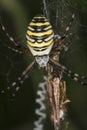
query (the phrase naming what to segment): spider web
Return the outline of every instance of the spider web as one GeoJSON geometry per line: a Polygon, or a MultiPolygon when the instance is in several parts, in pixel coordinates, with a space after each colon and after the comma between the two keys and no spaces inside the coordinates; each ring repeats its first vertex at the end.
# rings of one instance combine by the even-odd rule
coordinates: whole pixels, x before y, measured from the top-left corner
{"type": "MultiPolygon", "coordinates": [[[[64,0],[53,0],[55,1],[49,0],[43,0],[44,8],[43,12],[47,17],[50,21],[53,27],[55,34],[57,34],[61,36],[64,36],[65,32],[65,30],[66,30],[68,26],[69,28],[69,30],[67,32],[66,37],[63,42],[64,51],[63,49],[61,57],[61,59],[59,60],[64,61],[65,58],[66,60],[66,56],[68,57],[69,55],[74,56],[74,52],[75,53],[79,52],[81,55],[83,59],[83,54],[86,59],[87,52],[86,54],[87,45],[85,41],[87,40],[87,36],[86,38],[87,32],[87,25],[86,23],[87,19],[85,17],[87,16],[86,9],[84,13],[83,8],[85,8],[80,6],[82,5],[79,5],[78,1],[64,0]],[[72,21],[72,17],[73,13],[75,16],[73,20],[72,21]],[[69,25],[70,21],[72,23],[69,25]],[[83,40],[84,42],[84,43],[82,42],[83,40]],[[82,13],[81,11],[82,8],[82,13]]],[[[85,3],[84,1],[83,6],[85,3]]],[[[80,62],[79,60],[78,63],[80,62]]],[[[85,62],[85,59],[84,60],[85,62]]],[[[77,65],[78,67],[78,64],[77,65]]]]}
{"type": "MultiPolygon", "coordinates": [[[[65,30],[69,23],[73,13],[75,14],[75,18],[73,21],[66,39],[65,39],[63,43],[65,46],[65,50],[69,50],[66,52],[62,52],[62,55],[60,60],[65,64],[69,65],[72,68],[74,68],[72,64],[74,60],[75,64],[79,65],[80,61],[78,59],[77,63],[72,57],[72,62],[70,59],[70,56],[75,55],[74,53],[79,52],[81,53],[81,56],[83,59],[83,63],[86,60],[87,52],[86,53],[87,47],[86,43],[87,39],[86,37],[87,35],[87,25],[86,27],[84,20],[82,23],[79,12],[81,10],[77,7],[76,3],[77,4],[76,2],[68,0],[67,1],[63,0],[43,0],[44,5],[43,12],[47,17],[50,21],[56,34],[63,36],[65,32],[65,30]],[[66,60],[69,59],[69,61],[66,60]],[[84,44],[83,42],[84,40],[84,44]],[[84,58],[82,57],[86,57],[84,58]]],[[[6,87],[16,80],[17,78],[30,62],[31,61],[31,57],[29,61],[28,60],[29,57],[25,58],[25,56],[23,55],[18,54],[13,51],[9,50],[6,46],[9,46],[7,45],[14,47],[12,44],[0,28],[0,34],[1,32],[0,41],[0,80],[0,87],[2,88],[6,87]],[[27,61],[27,65],[26,63],[27,61]]],[[[10,25],[8,19],[7,22],[3,25],[5,26],[6,23],[8,29],[6,30],[9,30],[10,29],[11,34],[13,35],[10,35],[16,37],[15,32],[15,30],[13,34],[12,32],[14,31],[10,28],[13,27],[10,25]],[[9,24],[9,27],[8,26],[9,24]]],[[[34,86],[32,82],[36,81],[36,80],[32,75],[32,77],[29,81],[25,81],[25,86],[29,86],[30,82],[31,82],[31,86],[34,86]]],[[[85,69],[81,72],[80,73],[85,74],[86,74],[85,69]]],[[[29,89],[24,88],[23,91],[28,91],[29,89]]],[[[86,64],[87,62],[84,63],[84,68],[86,68],[86,64]]],[[[77,69],[78,71],[79,72],[79,68],[75,68],[75,72],[77,69]]],[[[3,22],[4,24],[4,20],[2,17],[3,22]]],[[[20,93],[22,95],[23,93],[24,92],[20,93]]],[[[12,114],[12,111],[8,112],[10,113],[11,112],[12,114]]],[[[36,70],[36,74],[37,76],[37,72],[36,70]]],[[[23,41],[24,39],[20,40],[23,41]]],[[[80,67],[83,68],[83,66],[80,67]]],[[[7,31],[8,32],[9,34],[9,31],[7,31]]],[[[26,97],[25,99],[27,100],[26,97]]],[[[39,8],[41,8],[40,6],[39,8]]],[[[23,110],[25,110],[24,108],[23,110]]],[[[13,117],[15,117],[14,115],[13,117]]],[[[6,21],[6,18],[5,19],[6,21]]],[[[33,90],[32,91],[33,93],[33,90]]]]}
{"type": "MultiPolygon", "coordinates": [[[[76,3],[69,1],[71,0],[64,1],[66,0],[53,0],[55,1],[49,0],[43,0],[44,8],[43,7],[43,12],[47,17],[50,21],[52,25],[56,35],[57,34],[58,34],[62,36],[64,35],[66,28],[68,25],[72,17],[72,14],[75,14],[75,18],[72,22],[70,29],[67,35],[67,37],[64,41],[63,44],[65,48],[64,49],[66,50],[62,53],[64,53],[62,56],[63,57],[67,56],[65,55],[69,53],[64,54],[66,53],[64,52],[68,50],[69,49],[70,49],[70,53],[74,53],[72,52],[74,51],[82,47],[81,43],[84,38],[86,39],[85,34],[86,36],[87,29],[86,25],[85,25],[81,23],[80,24],[80,20],[78,16],[79,9],[77,7],[76,3]],[[84,37],[81,37],[81,33],[85,33],[84,37]],[[79,43],[79,48],[78,48],[78,44],[76,44],[76,42],[79,43]],[[73,46],[77,46],[73,48],[73,46]]],[[[18,70],[20,74],[23,68],[21,68],[23,64],[22,62],[26,62],[23,59],[23,54],[22,56],[6,48],[7,46],[11,46],[15,48],[13,44],[5,35],[1,29],[1,38],[0,40],[1,44],[1,49],[0,54],[3,62],[3,60],[3,59],[6,59],[6,63],[8,63],[4,68],[5,63],[4,62],[2,67],[2,63],[1,65],[1,69],[3,67],[1,70],[1,75],[4,75],[0,77],[4,79],[5,79],[6,83],[5,81],[4,83],[8,84],[6,85],[10,84],[13,80],[14,82],[15,73],[18,74],[18,70]],[[15,66],[18,64],[20,67],[19,71],[17,68],[19,67],[15,66]],[[7,72],[4,71],[5,69],[7,70],[7,71],[7,72]],[[14,73],[14,75],[12,74],[11,76],[11,73],[14,73]],[[7,67],[8,67],[7,69],[6,68],[7,67]],[[13,79],[12,77],[13,75],[13,79]],[[4,77],[5,75],[5,78],[4,77]]],[[[8,29],[11,28],[9,24],[9,23],[4,23],[6,24],[8,29]],[[9,25],[9,28],[8,26],[9,25]]],[[[21,38],[21,41],[18,42],[24,41],[25,44],[24,38],[21,38]]],[[[17,38],[14,31],[14,35],[15,39],[17,38]]],[[[10,29],[12,33],[12,31],[14,30],[10,29]]],[[[16,40],[17,42],[19,41],[17,40],[16,40]]],[[[4,18],[3,21],[4,22],[4,18]]],[[[1,83],[3,84],[3,82],[1,83]]],[[[1,86],[3,87],[3,85],[1,86]]],[[[2,17],[3,19],[3,16],[2,17]]],[[[5,19],[6,21],[6,18],[5,19]]],[[[25,35],[24,36],[25,38],[25,35]]],[[[16,76],[17,78],[17,75],[16,76]]],[[[4,61],[5,62],[5,60],[4,61]]]]}

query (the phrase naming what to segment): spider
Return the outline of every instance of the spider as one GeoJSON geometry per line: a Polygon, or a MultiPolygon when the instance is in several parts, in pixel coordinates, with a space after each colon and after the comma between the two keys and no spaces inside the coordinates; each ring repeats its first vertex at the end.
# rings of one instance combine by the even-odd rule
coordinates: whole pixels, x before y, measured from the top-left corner
{"type": "MultiPolygon", "coordinates": [[[[87,85],[87,83],[85,82],[87,79],[85,76],[80,76],[79,74],[75,73],[68,69],[64,66],[59,63],[59,57],[60,53],[63,48],[62,42],[66,37],[67,33],[69,30],[69,26],[71,25],[71,21],[74,19],[75,15],[73,14],[69,24],[66,28],[64,36],[56,35],[54,33],[54,29],[53,31],[52,26],[48,19],[43,15],[36,15],[29,24],[28,27],[26,35],[28,51],[29,50],[35,58],[30,65],[29,63],[28,67],[21,73],[23,74],[19,77],[18,77],[17,81],[12,83],[10,87],[9,85],[5,90],[1,90],[0,93],[4,93],[10,91],[13,98],[14,96],[15,98],[16,93],[19,91],[20,87],[23,83],[26,78],[28,78],[31,72],[37,65],[41,68],[46,68],[46,69],[48,76],[48,81],[51,74],[51,79],[53,87],[55,83],[58,83],[61,88],[61,92],[60,95],[62,92],[61,103],[60,116],[57,117],[55,116],[54,117],[54,119],[52,119],[53,114],[52,114],[51,115],[51,119],[54,120],[54,124],[55,128],[56,129],[60,127],[56,127],[60,125],[60,118],[63,118],[63,111],[64,111],[62,107],[64,107],[63,105],[70,101],[67,98],[66,100],[65,91],[65,86],[66,86],[64,82],[62,82],[62,79],[63,75],[66,75],[70,77],[77,82],[78,82],[82,85],[87,85]],[[52,68],[52,69],[50,68],[51,66],[52,68]]],[[[12,49],[12,50],[17,52],[22,53],[22,48],[16,43],[12,37],[10,37],[8,33],[6,33],[5,28],[1,22],[2,26],[2,29],[13,43],[18,48],[19,46],[19,50],[17,49],[17,50],[12,49]]],[[[58,100],[58,96],[56,93],[57,98],[52,97],[53,101],[51,102],[50,100],[51,107],[54,105],[55,110],[52,110],[52,113],[54,112],[54,115],[55,115],[56,110],[58,113],[58,110],[56,109],[54,104],[55,104],[58,100]],[[55,98],[55,102],[54,100],[55,98]]],[[[54,92],[51,90],[49,90],[49,87],[51,83],[47,83],[49,84],[48,87],[49,99],[51,99],[50,95],[50,91],[54,92]]],[[[55,93],[52,95],[55,96],[55,93]]],[[[10,46],[9,49],[11,49],[10,46]]],[[[58,92],[58,87],[57,90],[58,92]]]]}
{"type": "MultiPolygon", "coordinates": [[[[82,85],[86,85],[86,84],[83,80],[87,79],[86,78],[85,76],[79,76],[79,74],[73,73],[72,72],[72,71],[68,69],[59,63],[52,60],[54,59],[52,59],[53,53],[52,55],[53,50],[58,51],[59,54],[62,49],[62,42],[66,37],[67,33],[69,29],[69,27],[68,25],[65,31],[65,35],[63,36],[55,35],[51,25],[48,19],[43,15],[36,15],[29,24],[28,27],[26,36],[27,42],[27,46],[32,54],[35,58],[35,59],[23,72],[21,76],[22,77],[18,77],[17,82],[13,82],[11,86],[13,90],[13,87],[15,92],[14,92],[13,96],[15,96],[15,93],[20,89],[19,85],[20,86],[27,77],[32,70],[34,69],[37,64],[42,68],[46,67],[47,64],[51,64],[56,70],[59,69],[57,70],[63,71],[63,73],[72,78],[76,81],[81,83],[82,85]]],[[[22,53],[22,49],[21,46],[16,43],[12,37],[7,33],[6,33],[5,28],[1,22],[2,28],[2,29],[6,34],[9,37],[10,41],[12,41],[17,48],[18,49],[14,49],[9,47],[8,48],[19,53],[22,53]]],[[[74,15],[73,13],[71,21],[74,19],[74,15]]],[[[7,90],[11,89],[11,87],[8,87],[7,90]]],[[[4,93],[3,89],[1,92],[2,93],[4,93]]],[[[71,22],[68,24],[71,25],[71,22]]]]}

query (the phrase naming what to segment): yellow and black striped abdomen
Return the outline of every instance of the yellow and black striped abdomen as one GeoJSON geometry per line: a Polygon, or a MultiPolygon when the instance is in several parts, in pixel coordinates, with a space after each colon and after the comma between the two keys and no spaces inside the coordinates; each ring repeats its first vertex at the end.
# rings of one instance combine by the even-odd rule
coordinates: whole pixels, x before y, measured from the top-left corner
{"type": "Polygon", "coordinates": [[[52,47],[54,40],[54,33],[52,29],[52,27],[49,21],[42,15],[43,16],[37,16],[33,18],[28,27],[26,36],[27,40],[27,45],[29,48],[31,52],[34,56],[37,56],[48,55],[52,47]]]}

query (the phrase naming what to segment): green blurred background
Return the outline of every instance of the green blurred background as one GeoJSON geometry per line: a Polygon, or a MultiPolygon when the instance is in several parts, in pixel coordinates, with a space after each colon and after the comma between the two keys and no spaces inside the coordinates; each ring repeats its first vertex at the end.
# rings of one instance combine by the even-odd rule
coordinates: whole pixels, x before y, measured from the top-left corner
{"type": "MultiPolygon", "coordinates": [[[[42,81],[44,73],[44,71],[45,70],[36,68],[32,73],[29,78],[25,81],[20,90],[13,101],[11,103],[10,99],[7,94],[3,95],[0,95],[0,130],[33,130],[33,123],[36,118],[34,111],[36,107],[35,100],[36,96],[36,92],[38,89],[38,84],[42,81]]],[[[0,0],[0,15],[7,32],[13,37],[14,37],[16,41],[20,43],[24,46],[26,31],[28,24],[32,17],[38,14],[42,13],[42,1],[40,0],[34,1],[36,0],[0,0]]],[[[74,72],[76,72],[82,75],[86,75],[87,76],[87,27],[87,1],[85,0],[72,0],[74,4],[77,4],[77,8],[78,12],[77,14],[80,22],[82,25],[86,25],[79,28],[80,42],[74,43],[74,41],[71,47],[70,50],[63,54],[63,57],[61,58],[61,62],[70,69],[74,72]]],[[[4,45],[5,44],[13,46],[12,44],[5,35],[0,28],[0,41],[1,39],[0,48],[0,87],[2,88],[7,86],[17,79],[17,78],[32,60],[33,60],[31,55],[23,54],[25,55],[20,55],[6,48],[4,45]]],[[[66,130],[87,130],[87,86],[85,87],[84,87],[70,79],[66,77],[65,78],[67,82],[67,95],[71,101],[71,102],[68,106],[68,114],[69,126],[66,130]]],[[[48,117],[44,122],[44,130],[53,130],[53,128],[51,124],[48,115],[48,117]]]]}

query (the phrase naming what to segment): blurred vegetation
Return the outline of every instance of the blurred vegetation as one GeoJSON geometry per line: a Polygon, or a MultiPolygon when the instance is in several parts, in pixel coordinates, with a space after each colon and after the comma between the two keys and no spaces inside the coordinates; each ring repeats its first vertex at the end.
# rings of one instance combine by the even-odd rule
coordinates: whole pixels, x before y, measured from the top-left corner
{"type": "MultiPolygon", "coordinates": [[[[0,95],[0,130],[33,130],[33,123],[35,119],[35,117],[34,110],[36,106],[35,102],[37,87],[39,82],[41,82],[44,74],[44,70],[36,68],[32,73],[29,78],[24,83],[20,91],[15,98],[13,102],[11,102],[9,98],[6,94],[4,95],[0,95]]],[[[0,0],[0,13],[3,23],[6,28],[6,30],[11,36],[15,38],[19,36],[22,37],[17,41],[24,46],[26,32],[27,26],[29,22],[32,18],[34,16],[37,14],[41,14],[42,12],[42,1],[40,0],[34,1],[36,0],[0,0]]],[[[77,14],[81,25],[83,25],[79,28],[80,32],[80,43],[74,44],[71,49],[67,52],[66,53],[62,59],[63,64],[73,71],[87,76],[87,0],[72,0],[75,5],[76,3],[76,7],[78,11],[78,13],[77,14]],[[72,49],[72,54],[71,52],[72,49]]],[[[73,80],[66,77],[67,85],[67,94],[71,102],[68,106],[68,110],[69,120],[70,124],[68,129],[66,130],[87,130],[87,86],[85,87],[84,87],[73,81],[73,80]]],[[[15,53],[11,51],[6,48],[0,42],[0,56],[1,60],[0,65],[0,87],[5,87],[17,79],[17,78],[26,67],[32,60],[31,56],[15,54],[15,53]]],[[[8,37],[7,39],[4,33],[0,36],[0,40],[1,38],[3,43],[10,45],[11,44],[8,39],[8,37]]],[[[44,122],[49,122],[49,124],[45,123],[45,130],[49,130],[47,129],[53,130],[48,117],[46,121],[44,122]]],[[[1,29],[0,27],[0,31],[1,33],[1,29]]]]}

